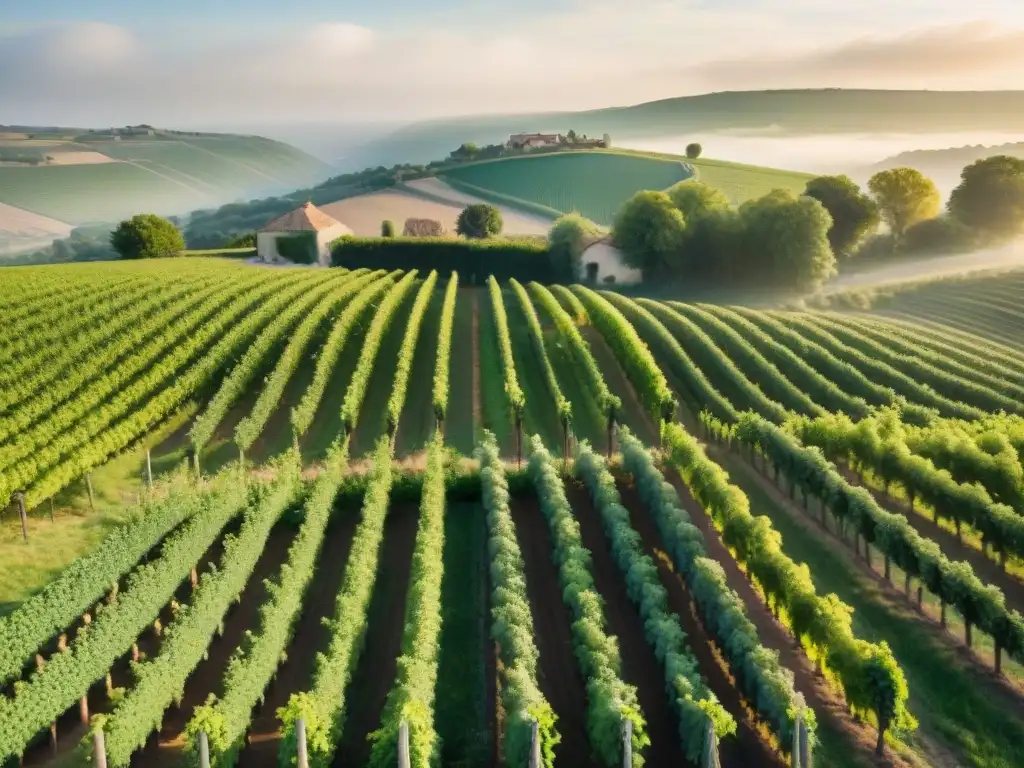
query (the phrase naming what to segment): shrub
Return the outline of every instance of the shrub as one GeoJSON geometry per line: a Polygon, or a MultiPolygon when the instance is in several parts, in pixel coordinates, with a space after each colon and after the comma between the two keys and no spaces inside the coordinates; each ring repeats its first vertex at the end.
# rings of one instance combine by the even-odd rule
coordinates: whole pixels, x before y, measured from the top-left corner
{"type": "Polygon", "coordinates": [[[109,237],[111,245],[124,259],[154,258],[176,256],[185,248],[185,242],[178,228],[171,222],[153,214],[139,214],[128,220],[122,221],[109,237]]]}
{"type": "Polygon", "coordinates": [[[395,224],[390,220],[383,220],[381,227],[381,236],[384,238],[391,238],[395,236],[395,224]]]}
{"type": "Polygon", "coordinates": [[[689,143],[686,148],[686,156],[691,159],[696,159],[700,157],[702,153],[702,145],[698,143],[689,143]]]}
{"type": "Polygon", "coordinates": [[[553,271],[560,281],[571,283],[579,279],[582,254],[589,244],[601,236],[600,228],[593,222],[578,214],[573,213],[560,217],[549,230],[548,241],[553,271]]]}
{"type": "Polygon", "coordinates": [[[464,237],[481,239],[502,233],[503,221],[500,211],[494,206],[482,203],[468,205],[460,214],[457,220],[456,229],[458,233],[464,237]]]}

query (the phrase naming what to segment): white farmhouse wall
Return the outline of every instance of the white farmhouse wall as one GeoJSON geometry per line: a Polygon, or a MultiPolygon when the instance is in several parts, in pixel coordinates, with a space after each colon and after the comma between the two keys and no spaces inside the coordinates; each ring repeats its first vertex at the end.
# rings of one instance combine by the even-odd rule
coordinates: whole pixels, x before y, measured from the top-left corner
{"type": "Polygon", "coordinates": [[[353,231],[348,227],[340,223],[317,233],[318,251],[318,261],[323,266],[330,266],[331,262],[331,251],[330,246],[332,242],[340,237],[347,235],[352,235],[353,231]]]}
{"type": "Polygon", "coordinates": [[[260,260],[269,263],[279,263],[285,261],[278,255],[276,242],[277,238],[288,233],[270,232],[259,232],[257,235],[257,255],[260,260]]]}
{"type": "Polygon", "coordinates": [[[621,251],[606,241],[601,241],[592,245],[582,253],[579,278],[582,280],[586,278],[586,263],[595,261],[598,265],[598,282],[600,283],[606,276],[614,275],[616,284],[634,284],[642,281],[642,272],[626,265],[623,260],[621,251]]]}

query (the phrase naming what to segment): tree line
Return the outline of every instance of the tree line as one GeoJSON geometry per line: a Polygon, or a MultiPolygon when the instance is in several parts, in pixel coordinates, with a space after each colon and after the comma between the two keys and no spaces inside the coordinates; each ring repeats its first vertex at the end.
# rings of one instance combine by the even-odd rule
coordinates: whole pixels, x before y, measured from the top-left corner
{"type": "MultiPolygon", "coordinates": [[[[641,191],[623,205],[613,225],[612,238],[629,266],[642,270],[645,280],[684,281],[714,287],[760,287],[812,291],[836,273],[863,264],[908,256],[965,252],[1001,243],[1024,232],[1024,159],[996,155],[967,165],[943,212],[938,187],[922,173],[909,167],[876,172],[864,190],[846,175],[818,177],[809,181],[801,195],[778,189],[735,208],[721,191],[699,181],[686,180],[663,192],[641,191]]],[[[563,234],[568,225],[560,224],[556,230],[563,234]]]]}

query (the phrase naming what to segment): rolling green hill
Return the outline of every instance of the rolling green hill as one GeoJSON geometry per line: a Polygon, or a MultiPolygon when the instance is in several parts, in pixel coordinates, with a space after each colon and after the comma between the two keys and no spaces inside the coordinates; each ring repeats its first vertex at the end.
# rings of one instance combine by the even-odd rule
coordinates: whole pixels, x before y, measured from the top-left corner
{"type": "Polygon", "coordinates": [[[560,213],[578,212],[600,224],[610,225],[622,204],[637,191],[648,189],[661,190],[687,178],[696,178],[723,191],[736,206],[780,187],[799,194],[813,175],[709,159],[693,160],[673,155],[612,150],[563,153],[501,159],[457,166],[443,172],[440,178],[465,191],[483,197],[554,216],[560,213]]]}
{"type": "Polygon", "coordinates": [[[533,130],[566,132],[569,128],[592,135],[610,134],[618,145],[626,139],[657,136],[677,136],[698,131],[769,129],[777,133],[797,134],[887,132],[1024,131],[1024,91],[978,92],[809,89],[714,93],[661,100],[642,104],[585,111],[466,117],[419,122],[379,138],[348,154],[347,161],[356,167],[405,161],[422,163],[441,156],[467,140],[482,144],[506,141],[510,133],[533,130]]]}
{"type": "Polygon", "coordinates": [[[576,211],[601,224],[610,224],[620,206],[637,191],[645,189],[663,189],[692,176],[692,169],[678,161],[608,152],[574,152],[539,156],[504,159],[465,165],[448,170],[442,178],[457,185],[470,185],[471,191],[482,190],[540,205],[561,212],[576,211]]]}
{"type": "Polygon", "coordinates": [[[217,134],[192,134],[158,131],[153,135],[115,137],[109,134],[87,134],[43,140],[20,137],[0,137],[0,145],[10,150],[30,149],[53,158],[45,164],[6,164],[0,167],[0,202],[73,224],[112,221],[146,210],[162,214],[182,213],[239,199],[267,195],[310,185],[329,175],[329,165],[289,145],[256,136],[217,134]]]}

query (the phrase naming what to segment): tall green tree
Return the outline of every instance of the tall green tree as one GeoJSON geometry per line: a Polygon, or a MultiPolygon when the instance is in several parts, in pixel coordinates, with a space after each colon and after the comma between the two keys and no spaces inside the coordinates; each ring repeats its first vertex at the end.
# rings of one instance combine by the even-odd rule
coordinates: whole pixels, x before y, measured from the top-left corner
{"type": "Polygon", "coordinates": [[[909,227],[927,219],[933,218],[938,214],[940,207],[940,194],[933,181],[916,169],[904,167],[877,172],[869,181],[868,187],[878,207],[881,217],[889,226],[897,240],[903,236],[909,227]]]}
{"type": "Polygon", "coordinates": [[[739,209],[743,235],[743,247],[738,251],[741,262],[736,270],[738,278],[780,288],[807,291],[814,290],[835,273],[836,262],[827,237],[832,221],[828,211],[815,199],[805,196],[797,198],[787,191],[776,190],[761,198],[747,202],[739,209]]]}
{"type": "Polygon", "coordinates": [[[109,237],[111,245],[124,259],[154,258],[176,256],[185,249],[185,242],[181,233],[175,225],[169,221],[153,214],[139,214],[128,220],[122,221],[109,237]]]}
{"type": "Polygon", "coordinates": [[[804,194],[819,201],[831,215],[833,222],[828,234],[829,242],[835,256],[841,258],[850,256],[861,242],[877,228],[880,220],[879,209],[873,200],[861,192],[861,188],[846,175],[838,176],[823,176],[813,179],[807,183],[804,194]]]}
{"type": "Polygon", "coordinates": [[[395,225],[393,221],[389,220],[383,220],[381,227],[381,236],[384,238],[391,238],[395,237],[395,225]]]}
{"type": "Polygon", "coordinates": [[[700,157],[703,150],[702,145],[698,143],[691,143],[687,145],[685,152],[688,158],[692,159],[696,159],[700,157]]]}
{"type": "Polygon", "coordinates": [[[616,218],[613,229],[613,242],[623,253],[624,260],[629,266],[642,270],[646,278],[678,273],[682,263],[686,224],[683,215],[665,192],[640,191],[622,206],[616,218]]]}
{"type": "Polygon", "coordinates": [[[963,169],[960,183],[953,191],[948,204],[949,211],[957,220],[981,233],[997,236],[1012,236],[1024,232],[1024,159],[1003,155],[998,155],[974,162],[963,169]]]}
{"type": "Polygon", "coordinates": [[[702,182],[690,180],[685,180],[668,189],[666,193],[674,204],[682,213],[685,221],[692,225],[694,219],[711,212],[729,209],[731,205],[727,196],[716,188],[702,182]]]}
{"type": "Polygon", "coordinates": [[[479,204],[472,204],[463,209],[457,220],[456,227],[457,233],[468,238],[481,239],[500,234],[503,228],[503,219],[499,210],[491,205],[481,203],[479,204]]]}

